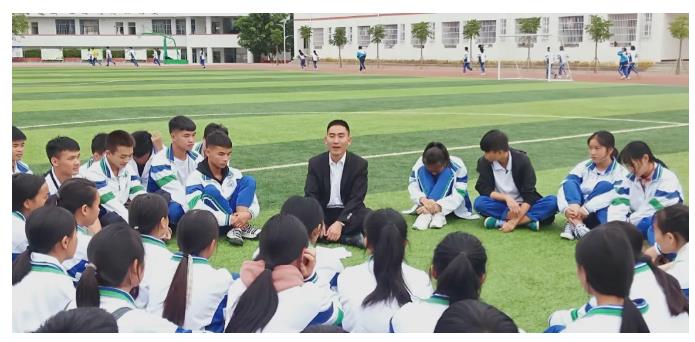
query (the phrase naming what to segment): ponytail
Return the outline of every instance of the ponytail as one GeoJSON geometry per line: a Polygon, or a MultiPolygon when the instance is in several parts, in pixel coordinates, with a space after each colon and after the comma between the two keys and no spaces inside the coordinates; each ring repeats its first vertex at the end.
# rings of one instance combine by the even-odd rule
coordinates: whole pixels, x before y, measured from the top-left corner
{"type": "Polygon", "coordinates": [[[465,252],[461,252],[444,270],[437,278],[437,291],[435,292],[448,296],[451,303],[466,299],[479,299],[481,287],[480,279],[474,270],[465,252]]]}
{"type": "Polygon", "coordinates": [[[253,333],[265,327],[275,314],[278,304],[278,296],[272,280],[272,269],[266,268],[246,290],[239,300],[224,333],[253,333]]]}
{"type": "Polygon", "coordinates": [[[85,269],[81,276],[76,288],[76,301],[77,307],[100,307],[100,296],[98,291],[99,281],[97,280],[97,276],[95,266],[89,264],[85,269]]]}
{"type": "Polygon", "coordinates": [[[16,258],[12,265],[12,284],[13,286],[21,281],[31,270],[31,250],[32,249],[28,248],[16,258]]]}
{"type": "Polygon", "coordinates": [[[162,317],[179,326],[183,326],[184,325],[188,294],[189,276],[189,265],[192,259],[190,255],[184,253],[175,272],[167,295],[164,301],[162,317]]]}
{"type": "Polygon", "coordinates": [[[365,218],[364,225],[367,235],[367,241],[372,247],[374,267],[374,274],[377,284],[373,292],[368,295],[362,303],[363,308],[382,301],[395,299],[400,306],[411,301],[410,293],[403,277],[402,264],[404,260],[407,226],[402,216],[393,209],[382,209],[371,213],[365,218]]]}
{"type": "Polygon", "coordinates": [[[450,304],[465,299],[479,299],[481,288],[481,278],[485,275],[487,258],[486,252],[479,239],[473,235],[463,232],[453,232],[444,237],[435,249],[432,264],[433,269],[436,273],[437,283],[436,293],[448,296],[450,304]]]}
{"type": "Polygon", "coordinates": [[[644,262],[649,266],[664,294],[666,298],[667,305],[671,316],[677,316],[684,312],[689,314],[689,304],[680,287],[680,284],[677,279],[654,264],[649,257],[643,255],[637,261],[644,262]]]}
{"type": "Polygon", "coordinates": [[[641,313],[630,299],[628,296],[624,296],[624,301],[621,320],[620,333],[650,333],[649,329],[641,313]]]}

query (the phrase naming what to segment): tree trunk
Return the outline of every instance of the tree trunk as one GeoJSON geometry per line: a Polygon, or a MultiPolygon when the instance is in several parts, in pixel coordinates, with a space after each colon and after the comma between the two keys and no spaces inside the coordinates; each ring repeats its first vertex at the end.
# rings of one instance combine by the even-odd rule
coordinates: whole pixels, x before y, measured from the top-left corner
{"type": "Polygon", "coordinates": [[[527,41],[527,68],[530,68],[531,61],[530,54],[530,36],[527,41]]]}
{"type": "Polygon", "coordinates": [[[277,45],[275,50],[276,50],[275,56],[276,64],[277,65],[279,65],[278,52],[279,54],[278,49],[278,48],[277,45]]]}
{"type": "Polygon", "coordinates": [[[377,41],[377,68],[381,67],[380,66],[379,48],[379,44],[377,41]]]}
{"type": "Polygon", "coordinates": [[[341,50],[340,46],[338,47],[339,51],[339,65],[341,69],[342,67],[342,63],[341,50]]]}
{"type": "Polygon", "coordinates": [[[676,69],[675,73],[678,75],[680,74],[681,67],[682,49],[682,39],[680,39],[679,42],[679,52],[676,69]]]}
{"type": "Polygon", "coordinates": [[[423,56],[423,52],[424,44],[422,44],[420,49],[421,54],[420,63],[421,61],[420,66],[422,70],[424,62],[423,56]]]}
{"type": "Polygon", "coordinates": [[[597,73],[598,60],[597,55],[597,49],[598,41],[595,41],[595,49],[594,66],[594,73],[597,73]]]}

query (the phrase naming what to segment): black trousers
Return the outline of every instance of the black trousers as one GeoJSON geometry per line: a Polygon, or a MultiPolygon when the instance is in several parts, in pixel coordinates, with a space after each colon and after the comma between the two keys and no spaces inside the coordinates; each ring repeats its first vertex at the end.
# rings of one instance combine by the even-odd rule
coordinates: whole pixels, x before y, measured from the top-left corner
{"type": "MultiPolygon", "coordinates": [[[[372,210],[364,207],[353,212],[343,228],[341,236],[350,236],[363,233],[363,223],[365,218],[372,210]]],[[[324,221],[327,228],[335,222],[344,208],[324,208],[324,221]]]]}

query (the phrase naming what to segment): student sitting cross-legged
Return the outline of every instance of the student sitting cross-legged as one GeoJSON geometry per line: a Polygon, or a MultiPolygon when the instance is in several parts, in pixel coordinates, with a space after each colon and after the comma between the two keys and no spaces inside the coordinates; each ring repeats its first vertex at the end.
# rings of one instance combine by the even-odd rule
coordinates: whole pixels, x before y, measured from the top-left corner
{"type": "Polygon", "coordinates": [[[526,153],[509,147],[507,135],[498,130],[490,130],[480,140],[480,147],[484,154],[478,161],[477,170],[479,177],[476,184],[476,189],[480,195],[474,202],[474,209],[483,216],[487,217],[484,221],[484,226],[491,229],[496,228],[504,232],[510,232],[520,225],[525,225],[535,231],[539,230],[541,225],[551,224],[557,211],[557,198],[553,195],[542,197],[536,190],[536,176],[535,171],[526,153]]]}

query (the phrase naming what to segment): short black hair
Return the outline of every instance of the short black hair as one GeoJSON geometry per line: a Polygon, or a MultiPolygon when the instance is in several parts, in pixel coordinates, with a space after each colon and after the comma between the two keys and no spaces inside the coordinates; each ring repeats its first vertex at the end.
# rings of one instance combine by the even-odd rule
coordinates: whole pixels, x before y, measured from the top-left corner
{"type": "Polygon", "coordinates": [[[108,134],[101,132],[103,133],[99,133],[94,136],[91,142],[91,151],[93,154],[96,153],[103,154],[106,150],[106,139],[108,134]]]}
{"type": "Polygon", "coordinates": [[[12,128],[12,142],[20,140],[22,141],[27,140],[26,136],[20,129],[13,125],[12,128]]]}
{"type": "Polygon", "coordinates": [[[341,119],[335,119],[337,120],[332,120],[327,126],[327,132],[331,127],[336,126],[341,126],[347,129],[348,134],[350,134],[350,128],[347,122],[341,119]]]}
{"type": "Polygon", "coordinates": [[[118,146],[133,147],[135,142],[132,136],[128,132],[121,130],[115,130],[107,135],[106,144],[106,149],[112,152],[116,152],[118,146]]]}
{"type": "Polygon", "coordinates": [[[12,211],[22,211],[24,202],[31,199],[35,198],[45,182],[45,178],[37,175],[18,173],[12,175],[12,211]]]}
{"type": "Polygon", "coordinates": [[[131,133],[135,143],[133,154],[136,157],[141,157],[149,153],[152,153],[153,148],[152,137],[150,133],[146,131],[138,131],[131,133]]]}
{"type": "Polygon", "coordinates": [[[213,132],[218,130],[224,132],[224,134],[229,135],[228,129],[224,126],[222,124],[214,123],[209,123],[205,128],[203,134],[203,138],[205,138],[211,134],[213,132]]]}
{"type": "Polygon", "coordinates": [[[281,214],[288,214],[297,217],[306,227],[308,236],[324,222],[324,214],[323,209],[320,204],[315,198],[309,197],[304,197],[295,195],[287,199],[283,204],[280,211],[281,214]]]}
{"type": "Polygon", "coordinates": [[[232,148],[232,142],[230,138],[225,134],[221,131],[213,131],[209,136],[205,138],[206,143],[206,147],[210,147],[217,146],[225,148],[232,148]]]}
{"type": "Polygon", "coordinates": [[[358,49],[362,49],[362,46],[358,46],[358,49]]]}
{"type": "Polygon", "coordinates": [[[176,131],[191,131],[196,132],[196,126],[194,122],[188,117],[179,115],[174,117],[170,120],[168,125],[169,127],[169,133],[176,131]]]}
{"type": "Polygon", "coordinates": [[[447,149],[443,143],[439,142],[430,142],[428,144],[423,152],[422,157],[423,164],[427,166],[432,165],[439,164],[444,165],[448,165],[450,161],[450,157],[447,149]]]}
{"type": "Polygon", "coordinates": [[[113,315],[103,309],[96,307],[82,307],[59,312],[44,322],[35,333],[118,333],[118,328],[117,321],[113,315]]]}
{"type": "Polygon", "coordinates": [[[168,203],[162,195],[155,193],[146,193],[137,196],[132,200],[129,209],[129,224],[141,234],[150,235],[156,226],[158,226],[162,219],[168,215],[168,203]]]}
{"type": "Polygon", "coordinates": [[[480,141],[480,146],[481,150],[485,152],[500,151],[509,151],[509,145],[508,138],[505,133],[497,129],[493,129],[484,134],[480,141]]]}
{"type": "Polygon", "coordinates": [[[58,136],[48,141],[46,147],[46,151],[47,157],[50,163],[51,158],[56,157],[63,151],[80,151],[80,147],[77,141],[69,137],[63,136],[58,136]]]}

